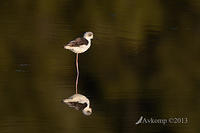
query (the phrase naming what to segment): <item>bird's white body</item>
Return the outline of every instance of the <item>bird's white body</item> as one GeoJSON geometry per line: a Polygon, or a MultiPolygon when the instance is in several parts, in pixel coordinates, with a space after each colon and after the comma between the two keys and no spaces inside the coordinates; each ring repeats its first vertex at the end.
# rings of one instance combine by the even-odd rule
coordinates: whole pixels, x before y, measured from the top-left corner
{"type": "Polygon", "coordinates": [[[88,40],[88,45],[82,45],[78,47],[74,47],[68,46],[67,45],[63,48],[70,50],[75,53],[83,53],[89,49],[91,45],[91,40],[88,40]]]}
{"type": "Polygon", "coordinates": [[[88,107],[90,104],[89,99],[83,95],[81,94],[75,94],[73,95],[68,98],[63,100],[63,102],[67,103],[70,102],[76,102],[83,103],[87,103],[88,107]]]}
{"type": "Polygon", "coordinates": [[[83,95],[79,94],[75,94],[73,95],[68,98],[63,100],[63,102],[69,105],[70,107],[70,103],[79,103],[83,104],[85,103],[88,105],[82,110],[83,114],[87,115],[91,115],[92,111],[92,109],[88,106],[90,106],[90,102],[88,98],[83,95]]]}
{"type": "Polygon", "coordinates": [[[93,33],[91,32],[86,32],[83,37],[84,38],[77,38],[74,40],[70,42],[65,46],[64,47],[64,48],[69,50],[75,53],[82,53],[86,51],[90,48],[91,44],[91,39],[93,39],[93,33]]]}

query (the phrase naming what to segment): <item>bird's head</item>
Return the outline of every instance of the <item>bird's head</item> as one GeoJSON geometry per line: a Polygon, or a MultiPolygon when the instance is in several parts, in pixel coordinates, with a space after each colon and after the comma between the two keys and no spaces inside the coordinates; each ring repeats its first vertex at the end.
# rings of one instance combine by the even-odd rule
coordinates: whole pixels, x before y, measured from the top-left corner
{"type": "Polygon", "coordinates": [[[88,40],[93,39],[93,33],[91,32],[88,32],[84,33],[84,38],[86,38],[88,40]]]}
{"type": "Polygon", "coordinates": [[[88,107],[84,108],[82,112],[83,112],[83,114],[88,116],[92,114],[92,109],[91,108],[87,106],[88,107]]]}

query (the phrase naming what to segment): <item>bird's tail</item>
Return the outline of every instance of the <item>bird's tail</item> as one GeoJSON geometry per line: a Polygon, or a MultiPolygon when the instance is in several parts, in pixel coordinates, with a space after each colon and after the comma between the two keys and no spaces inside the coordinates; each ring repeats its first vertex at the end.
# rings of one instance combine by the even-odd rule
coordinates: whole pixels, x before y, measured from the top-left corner
{"type": "Polygon", "coordinates": [[[72,102],[72,99],[63,99],[63,102],[66,103],[72,102]]]}
{"type": "Polygon", "coordinates": [[[72,99],[64,99],[62,102],[66,104],[70,107],[73,107],[73,104],[72,101],[73,103],[72,99]]]}
{"type": "Polygon", "coordinates": [[[71,49],[71,47],[67,45],[63,47],[65,48],[63,49],[71,49]]]}

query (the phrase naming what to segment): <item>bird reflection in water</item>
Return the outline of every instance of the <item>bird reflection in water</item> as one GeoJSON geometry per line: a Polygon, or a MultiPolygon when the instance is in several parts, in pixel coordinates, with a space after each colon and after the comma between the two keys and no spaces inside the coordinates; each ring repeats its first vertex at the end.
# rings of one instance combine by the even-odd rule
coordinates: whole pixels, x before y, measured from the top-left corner
{"type": "Polygon", "coordinates": [[[76,110],[80,110],[84,113],[83,114],[88,116],[92,114],[92,109],[90,107],[90,103],[89,99],[85,96],[80,94],[75,94],[71,96],[68,98],[63,100],[63,103],[67,104],[69,107],[72,107],[76,109],[76,110]]]}

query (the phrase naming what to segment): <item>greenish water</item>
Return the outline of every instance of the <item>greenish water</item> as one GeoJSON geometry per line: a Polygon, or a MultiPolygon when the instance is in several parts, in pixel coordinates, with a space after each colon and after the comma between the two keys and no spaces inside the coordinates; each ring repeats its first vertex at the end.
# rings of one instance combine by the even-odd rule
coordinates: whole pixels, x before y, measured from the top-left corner
{"type": "Polygon", "coordinates": [[[34,133],[78,133],[82,132],[109,133],[147,133],[196,133],[199,131],[200,109],[200,60],[200,41],[199,37],[200,31],[200,2],[197,0],[172,0],[164,1],[156,0],[152,1],[140,0],[66,0],[49,1],[41,0],[36,1],[32,0],[9,1],[3,0],[0,5],[0,94],[0,133],[21,133],[25,132],[34,133]],[[79,56],[80,77],[79,80],[79,92],[90,99],[93,112],[92,116],[85,116],[80,112],[66,106],[61,100],[70,96],[75,93],[75,81],[76,77],[75,56],[72,52],[64,50],[64,44],[79,36],[82,36],[85,31],[92,31],[94,35],[91,48],[85,53],[79,56]],[[188,122],[183,124],[179,123],[156,124],[148,123],[135,124],[141,116],[148,118],[161,119],[178,118],[187,118],[188,122]]]}

